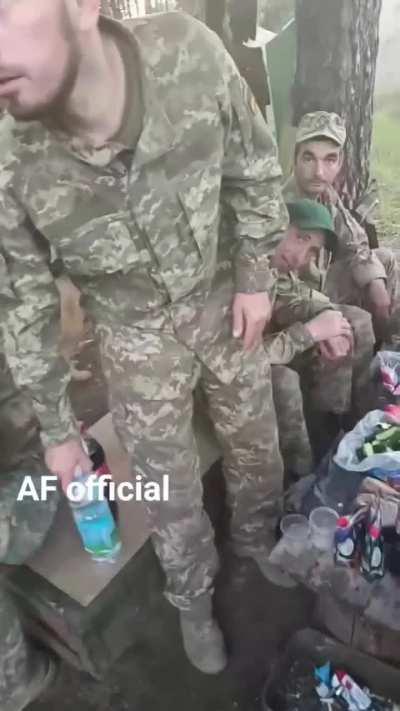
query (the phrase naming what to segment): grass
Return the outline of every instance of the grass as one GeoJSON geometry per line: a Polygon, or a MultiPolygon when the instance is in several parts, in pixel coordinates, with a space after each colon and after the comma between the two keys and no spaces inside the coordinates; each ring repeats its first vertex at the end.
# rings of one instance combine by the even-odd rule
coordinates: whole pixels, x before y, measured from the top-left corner
{"type": "Polygon", "coordinates": [[[374,131],[371,166],[372,173],[378,180],[380,190],[381,208],[381,215],[379,227],[379,235],[382,243],[392,243],[396,240],[400,249],[400,104],[400,93],[387,96],[379,97],[376,104],[374,126],[374,131]]]}

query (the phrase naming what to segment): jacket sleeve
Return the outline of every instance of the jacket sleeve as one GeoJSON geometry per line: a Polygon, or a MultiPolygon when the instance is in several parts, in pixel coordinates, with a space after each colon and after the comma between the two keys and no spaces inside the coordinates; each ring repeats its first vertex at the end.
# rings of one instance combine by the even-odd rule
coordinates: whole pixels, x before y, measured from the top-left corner
{"type": "Polygon", "coordinates": [[[295,357],[314,347],[315,343],[311,335],[303,323],[298,322],[285,329],[274,333],[268,333],[264,339],[264,347],[271,365],[283,365],[290,364],[295,357]]]}
{"type": "Polygon", "coordinates": [[[384,267],[369,246],[367,234],[339,199],[336,206],[333,209],[333,215],[335,224],[335,228],[338,238],[338,250],[336,258],[345,260],[351,270],[355,282],[359,288],[363,289],[375,279],[386,279],[386,273],[384,267]]]}
{"type": "Polygon", "coordinates": [[[36,238],[35,231],[11,191],[7,190],[0,193],[0,302],[1,324],[5,354],[18,386],[27,388],[31,396],[35,412],[41,425],[43,446],[59,443],[72,436],[78,436],[79,429],[66,394],[70,371],[58,352],[60,314],[59,295],[48,265],[48,255],[36,238]]]}
{"type": "Polygon", "coordinates": [[[228,236],[237,241],[235,259],[235,291],[248,293],[272,290],[276,280],[276,275],[269,265],[269,257],[287,226],[288,218],[281,190],[282,173],[278,162],[276,146],[262,115],[248,86],[240,74],[229,54],[225,51],[223,57],[224,76],[226,84],[225,104],[222,111],[225,130],[225,151],[222,176],[221,199],[223,213],[226,218],[225,229],[232,233],[228,236]]]}
{"type": "Polygon", "coordinates": [[[320,313],[328,309],[335,309],[328,298],[319,292],[309,288],[306,284],[290,273],[289,275],[280,276],[277,283],[277,294],[273,314],[273,324],[277,331],[266,335],[264,339],[264,346],[271,364],[289,364],[295,356],[300,354],[315,346],[315,342],[305,324],[320,313]]]}

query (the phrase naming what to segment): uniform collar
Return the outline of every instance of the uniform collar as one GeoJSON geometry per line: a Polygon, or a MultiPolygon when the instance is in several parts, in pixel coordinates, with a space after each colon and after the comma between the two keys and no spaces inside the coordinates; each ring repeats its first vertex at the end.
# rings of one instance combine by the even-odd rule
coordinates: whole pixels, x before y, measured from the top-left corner
{"type": "MultiPolygon", "coordinates": [[[[143,128],[135,150],[133,162],[134,166],[138,168],[166,154],[177,141],[177,132],[167,116],[164,105],[157,92],[158,81],[154,69],[156,62],[155,56],[159,51],[151,43],[148,47],[139,33],[135,36],[135,30],[144,25],[148,24],[149,20],[144,18],[123,23],[101,15],[100,20],[100,29],[104,32],[110,32],[114,34],[122,34],[135,44],[136,52],[139,58],[139,74],[141,81],[144,107],[143,128]]],[[[126,151],[127,147],[120,143],[109,141],[104,146],[97,148],[83,146],[81,141],[73,137],[66,137],[65,133],[55,132],[56,137],[60,140],[67,149],[89,164],[100,166],[107,166],[121,151],[126,151]]]]}

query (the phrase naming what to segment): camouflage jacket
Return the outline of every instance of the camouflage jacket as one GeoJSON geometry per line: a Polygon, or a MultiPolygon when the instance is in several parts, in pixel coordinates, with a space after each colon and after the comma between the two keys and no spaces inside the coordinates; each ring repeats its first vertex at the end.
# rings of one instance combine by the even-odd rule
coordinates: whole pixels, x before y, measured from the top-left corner
{"type": "Polygon", "coordinates": [[[315,343],[305,324],[320,313],[328,309],[336,309],[327,296],[310,288],[294,274],[278,276],[277,285],[277,296],[274,306],[272,327],[274,332],[266,334],[264,341],[264,346],[271,364],[280,365],[289,364],[298,355],[314,347],[315,343]]]}
{"type": "Polygon", "coordinates": [[[6,473],[18,466],[34,455],[40,448],[39,427],[29,396],[17,388],[3,353],[0,352],[0,487],[1,485],[1,473],[6,473]]]}
{"type": "MultiPolygon", "coordinates": [[[[337,202],[329,208],[334,219],[335,229],[338,239],[338,244],[335,259],[343,260],[351,271],[354,281],[359,288],[363,289],[372,281],[379,278],[386,279],[386,274],[384,268],[374,253],[370,248],[366,232],[345,207],[337,195],[337,202]]],[[[303,197],[296,183],[294,176],[291,176],[284,186],[283,191],[286,202],[303,197]]],[[[329,265],[326,254],[325,261],[319,264],[319,284],[324,287],[326,271],[329,265]]]]}
{"type": "Polygon", "coordinates": [[[178,335],[223,382],[232,382],[243,358],[241,344],[231,338],[228,322],[233,290],[249,292],[273,290],[275,279],[268,258],[288,220],[281,194],[281,172],[272,138],[248,88],[218,37],[199,22],[180,13],[165,13],[120,24],[102,17],[102,31],[125,34],[132,43],[132,56],[137,56],[144,107],[143,129],[135,150],[112,141],[95,150],[74,138],[48,130],[37,122],[17,124],[12,143],[0,163],[0,295],[8,360],[19,383],[29,387],[42,426],[44,444],[60,442],[79,431],[65,395],[69,374],[57,351],[59,299],[48,265],[50,251],[62,259],[66,271],[83,293],[86,306],[96,320],[100,337],[128,342],[135,353],[146,348],[148,338],[142,334],[162,329],[178,335]]]}

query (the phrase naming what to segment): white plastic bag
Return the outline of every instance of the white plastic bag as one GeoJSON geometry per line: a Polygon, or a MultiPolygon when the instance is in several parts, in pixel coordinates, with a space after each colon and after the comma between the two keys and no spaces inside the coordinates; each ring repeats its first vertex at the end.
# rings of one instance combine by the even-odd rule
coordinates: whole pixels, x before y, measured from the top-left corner
{"type": "Polygon", "coordinates": [[[380,422],[386,422],[390,421],[382,410],[374,410],[367,414],[357,425],[353,430],[344,436],[339,445],[333,461],[340,467],[348,471],[361,472],[366,472],[374,468],[379,468],[391,471],[400,469],[400,452],[391,452],[380,454],[375,454],[360,461],[358,460],[357,451],[364,443],[366,438],[372,435],[380,422]]]}
{"type": "Polygon", "coordinates": [[[400,396],[400,352],[392,351],[379,351],[376,356],[371,365],[371,370],[373,375],[379,375],[379,379],[385,391],[396,397],[400,396]]]}

